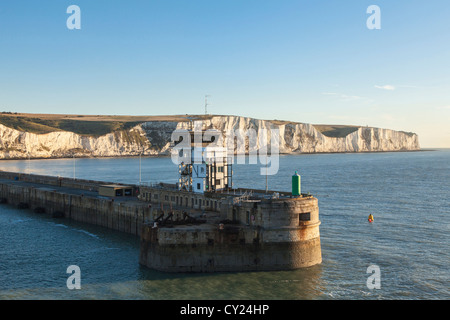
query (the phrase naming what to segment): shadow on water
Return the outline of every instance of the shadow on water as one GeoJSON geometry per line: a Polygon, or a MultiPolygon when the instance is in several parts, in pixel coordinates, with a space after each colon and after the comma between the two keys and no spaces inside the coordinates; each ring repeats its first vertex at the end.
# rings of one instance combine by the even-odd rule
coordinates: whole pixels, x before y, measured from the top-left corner
{"type": "Polygon", "coordinates": [[[318,265],[312,267],[290,271],[270,271],[196,274],[192,273],[182,274],[168,274],[147,269],[141,266],[141,275],[138,283],[140,295],[146,299],[189,299],[275,299],[316,299],[323,295],[321,280],[322,266],[318,265]]]}

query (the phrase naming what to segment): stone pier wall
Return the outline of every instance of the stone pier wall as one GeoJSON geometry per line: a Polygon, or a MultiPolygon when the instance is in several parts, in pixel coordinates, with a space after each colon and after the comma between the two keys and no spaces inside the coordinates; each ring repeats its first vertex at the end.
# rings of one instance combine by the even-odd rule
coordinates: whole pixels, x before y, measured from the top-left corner
{"type": "MultiPolygon", "coordinates": [[[[47,214],[56,217],[62,217],[81,222],[100,226],[119,231],[140,236],[143,224],[147,221],[152,220],[156,212],[149,207],[148,203],[136,201],[121,201],[117,199],[102,198],[61,192],[56,188],[52,188],[58,180],[58,178],[52,177],[25,175],[20,175],[20,181],[24,181],[38,183],[45,183],[49,186],[41,186],[37,187],[13,183],[17,175],[11,174],[11,182],[5,183],[0,183],[0,196],[6,203],[17,207],[28,208],[33,211],[39,208],[45,210],[43,214],[47,214]]],[[[97,184],[88,182],[82,190],[91,190],[97,184]]],[[[80,180],[74,182],[78,186],[82,186],[82,181],[80,180]]],[[[0,176],[4,178],[7,176],[3,171],[0,176]]],[[[65,185],[69,185],[66,181],[65,185]]]]}
{"type": "MultiPolygon", "coordinates": [[[[315,265],[322,261],[320,243],[318,201],[313,197],[288,197],[284,199],[267,199],[262,201],[246,200],[233,204],[228,202],[220,204],[220,213],[210,212],[218,217],[229,217],[222,222],[211,220],[207,223],[186,223],[181,225],[159,226],[155,228],[149,222],[154,221],[163,211],[148,202],[134,199],[99,197],[95,191],[103,182],[76,180],[64,178],[0,172],[0,198],[3,203],[30,210],[36,214],[47,214],[55,218],[65,218],[139,236],[141,240],[140,263],[150,268],[168,272],[210,272],[268,270],[288,270],[315,265]]],[[[182,207],[172,211],[176,222],[182,218],[182,207]]]]}
{"type": "Polygon", "coordinates": [[[321,254],[320,237],[316,237],[308,240],[292,241],[277,241],[271,242],[261,240],[265,237],[263,229],[240,227],[231,231],[226,230],[193,228],[180,231],[172,229],[154,228],[150,226],[144,226],[141,240],[140,263],[150,268],[166,272],[229,272],[283,270],[291,270],[311,266],[322,262],[321,254]]]}
{"type": "Polygon", "coordinates": [[[316,198],[309,196],[303,197],[257,201],[243,201],[238,204],[223,204],[222,208],[229,218],[226,222],[220,225],[209,224],[167,228],[144,225],[141,237],[140,263],[150,268],[168,272],[212,272],[278,270],[289,270],[306,267],[318,264],[322,262],[319,226],[320,224],[318,202],[316,198]]]}

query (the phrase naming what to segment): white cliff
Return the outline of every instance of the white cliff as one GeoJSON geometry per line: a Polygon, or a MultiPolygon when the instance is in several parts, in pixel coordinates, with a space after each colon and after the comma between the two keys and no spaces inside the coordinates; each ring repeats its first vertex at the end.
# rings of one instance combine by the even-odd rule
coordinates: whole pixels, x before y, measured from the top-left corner
{"type": "MultiPolygon", "coordinates": [[[[37,134],[19,131],[0,124],[0,159],[41,158],[57,158],[77,156],[96,157],[136,156],[140,154],[147,155],[165,155],[170,154],[171,144],[171,135],[175,129],[184,129],[189,127],[189,122],[152,121],[139,124],[128,131],[119,131],[97,137],[81,135],[72,132],[58,131],[45,134],[37,134]]],[[[270,132],[275,129],[280,133],[279,146],[280,152],[285,154],[296,153],[353,152],[382,151],[397,151],[416,150],[420,149],[418,138],[416,134],[386,129],[362,127],[344,137],[335,138],[326,136],[310,124],[262,120],[235,116],[213,116],[203,122],[204,128],[214,128],[224,132],[230,132],[255,130],[257,138],[265,131],[270,132]]]]}

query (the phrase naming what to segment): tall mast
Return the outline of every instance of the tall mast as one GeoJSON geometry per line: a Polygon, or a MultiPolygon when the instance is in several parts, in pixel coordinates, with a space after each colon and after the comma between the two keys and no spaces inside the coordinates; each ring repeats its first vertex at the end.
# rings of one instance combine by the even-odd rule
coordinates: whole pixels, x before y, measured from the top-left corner
{"type": "Polygon", "coordinates": [[[207,115],[207,109],[208,103],[207,98],[211,95],[205,95],[205,115],[207,115]]]}

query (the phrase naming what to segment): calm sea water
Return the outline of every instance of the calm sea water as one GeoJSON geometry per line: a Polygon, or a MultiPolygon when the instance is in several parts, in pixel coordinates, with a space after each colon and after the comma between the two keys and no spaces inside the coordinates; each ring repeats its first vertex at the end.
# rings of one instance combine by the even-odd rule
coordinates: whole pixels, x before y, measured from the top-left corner
{"type": "MultiPolygon", "coordinates": [[[[450,149],[421,152],[388,153],[299,155],[281,156],[279,173],[268,178],[269,190],[289,191],[292,174],[297,170],[302,177],[302,192],[309,192],[319,198],[323,263],[309,268],[292,271],[206,274],[167,274],[147,269],[138,265],[139,238],[98,227],[62,220],[57,220],[0,204],[0,299],[335,299],[450,299],[449,275],[450,149]],[[66,270],[69,265],[78,265],[81,270],[81,290],[70,290],[65,286],[68,275],[66,270]],[[367,288],[367,267],[377,265],[380,269],[381,289],[367,288]],[[367,221],[368,214],[373,214],[376,221],[370,225],[367,221]]],[[[0,170],[6,170],[91,179],[129,183],[136,183],[140,180],[154,182],[176,182],[177,170],[169,158],[120,158],[116,159],[103,159],[0,161],[0,170]]],[[[266,178],[259,174],[260,165],[234,165],[234,182],[237,187],[265,188],[266,178]]]]}

